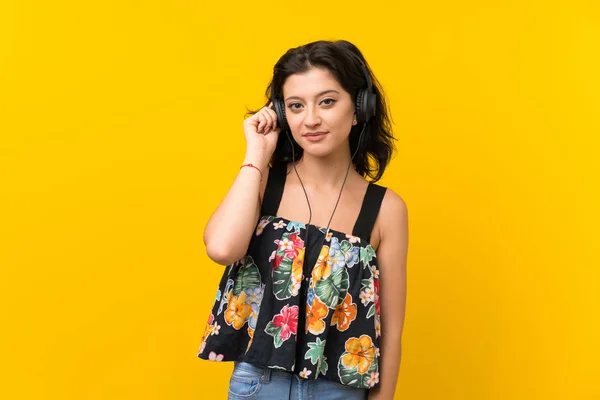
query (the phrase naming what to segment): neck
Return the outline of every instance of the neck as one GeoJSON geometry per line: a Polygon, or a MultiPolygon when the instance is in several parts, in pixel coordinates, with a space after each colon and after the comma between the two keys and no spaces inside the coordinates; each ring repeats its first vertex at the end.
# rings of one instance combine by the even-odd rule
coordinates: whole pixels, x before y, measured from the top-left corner
{"type": "MultiPolygon", "coordinates": [[[[351,158],[349,152],[341,152],[324,157],[315,157],[305,152],[301,160],[296,163],[297,170],[305,186],[324,188],[339,188],[346,175],[351,158]]],[[[352,174],[355,173],[351,165],[348,174],[348,179],[350,179],[352,174]]]]}

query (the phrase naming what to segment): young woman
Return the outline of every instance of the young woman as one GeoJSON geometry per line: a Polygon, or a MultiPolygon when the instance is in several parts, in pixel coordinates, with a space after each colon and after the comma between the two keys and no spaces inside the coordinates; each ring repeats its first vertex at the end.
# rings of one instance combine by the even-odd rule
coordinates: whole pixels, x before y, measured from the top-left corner
{"type": "Polygon", "coordinates": [[[227,267],[222,277],[198,354],[201,359],[235,362],[229,388],[229,399],[283,399],[294,398],[391,400],[394,394],[401,356],[401,341],[405,310],[408,229],[407,208],[402,198],[391,190],[376,184],[391,159],[394,139],[383,93],[360,51],[348,41],[317,41],[287,51],[275,65],[273,78],[267,89],[267,103],[243,122],[247,151],[238,174],[225,198],[211,217],[205,229],[204,240],[209,258],[227,267]]]}

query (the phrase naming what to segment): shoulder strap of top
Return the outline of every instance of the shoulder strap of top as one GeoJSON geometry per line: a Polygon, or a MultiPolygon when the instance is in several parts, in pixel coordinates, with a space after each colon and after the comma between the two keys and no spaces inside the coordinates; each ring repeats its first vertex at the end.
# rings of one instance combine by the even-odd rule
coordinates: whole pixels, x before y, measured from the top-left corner
{"type": "Polygon", "coordinates": [[[261,216],[267,215],[276,216],[278,211],[280,202],[283,194],[287,170],[287,165],[278,165],[270,168],[266,187],[261,208],[261,216]]]}
{"type": "Polygon", "coordinates": [[[381,204],[387,188],[370,182],[363,200],[362,206],[353,230],[353,236],[357,236],[370,241],[371,233],[381,206],[381,204]]]}

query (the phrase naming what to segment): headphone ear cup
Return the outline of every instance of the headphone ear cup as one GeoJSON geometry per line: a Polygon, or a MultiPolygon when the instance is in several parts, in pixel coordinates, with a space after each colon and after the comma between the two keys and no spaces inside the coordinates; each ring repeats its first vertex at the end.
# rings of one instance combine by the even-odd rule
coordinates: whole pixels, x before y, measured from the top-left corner
{"type": "Polygon", "coordinates": [[[377,94],[367,90],[361,89],[357,91],[356,105],[357,121],[361,123],[365,123],[369,121],[371,117],[375,117],[376,102],[377,94]]]}
{"type": "Polygon", "coordinates": [[[365,101],[366,107],[365,105],[366,119],[367,121],[376,115],[377,94],[372,91],[367,91],[365,97],[365,101]]]}
{"type": "Polygon", "coordinates": [[[275,110],[277,117],[277,124],[279,128],[283,131],[290,131],[287,119],[285,113],[285,106],[283,101],[276,99],[274,101],[273,99],[274,109],[275,110]]]}
{"type": "Polygon", "coordinates": [[[377,94],[370,91],[361,89],[357,91],[356,106],[357,119],[359,123],[364,123],[368,122],[371,118],[375,116],[377,94]]]}
{"type": "Polygon", "coordinates": [[[377,93],[374,92],[372,87],[371,90],[367,92],[367,97],[366,95],[365,103],[367,104],[366,108],[367,116],[367,120],[371,119],[371,117],[374,117],[377,110],[377,93]]]}
{"type": "Polygon", "coordinates": [[[365,118],[364,117],[364,106],[363,104],[364,90],[361,89],[357,91],[357,93],[355,107],[355,109],[357,117],[357,121],[360,123],[364,122],[365,118]]]}

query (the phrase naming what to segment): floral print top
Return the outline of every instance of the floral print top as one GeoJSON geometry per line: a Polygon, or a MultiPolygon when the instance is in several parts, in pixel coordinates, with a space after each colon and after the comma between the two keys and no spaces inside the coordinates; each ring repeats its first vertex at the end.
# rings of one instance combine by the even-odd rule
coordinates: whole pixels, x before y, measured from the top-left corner
{"type": "Polygon", "coordinates": [[[266,188],[260,217],[246,255],[226,268],[221,279],[201,342],[198,358],[215,361],[243,361],[254,364],[293,372],[306,379],[315,379],[321,375],[344,385],[361,388],[379,387],[380,333],[379,274],[376,254],[369,240],[386,188],[370,182],[352,234],[330,230],[324,241],[325,229],[276,216],[285,184],[287,165],[271,168],[266,188]]]}

